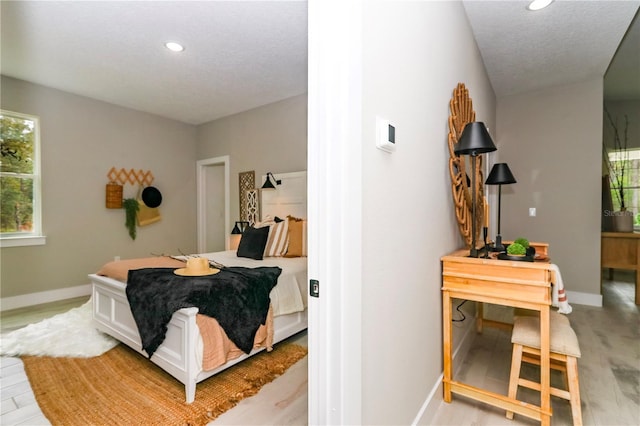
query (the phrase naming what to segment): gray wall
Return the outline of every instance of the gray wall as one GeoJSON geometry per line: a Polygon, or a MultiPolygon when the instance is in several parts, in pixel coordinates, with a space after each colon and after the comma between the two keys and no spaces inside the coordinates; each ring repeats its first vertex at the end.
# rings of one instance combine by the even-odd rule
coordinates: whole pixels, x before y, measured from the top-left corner
{"type": "MultiPolygon", "coordinates": [[[[195,178],[196,144],[196,127],[186,124],[3,76],[1,82],[3,109],[39,116],[41,126],[43,229],[48,241],[42,246],[1,248],[1,294],[2,298],[88,284],[87,274],[95,272],[101,265],[118,255],[122,258],[147,257],[154,253],[194,252],[196,247],[195,178]],[[124,210],[106,209],[105,204],[105,186],[108,182],[106,175],[112,166],[118,168],[151,170],[155,177],[154,184],[161,192],[164,198],[160,209],[162,221],[138,229],[137,240],[131,240],[124,225],[124,210]]],[[[124,197],[135,197],[138,188],[127,184],[124,189],[124,197]]]]}
{"type": "Polygon", "coordinates": [[[371,2],[363,11],[362,164],[362,284],[362,424],[411,424],[442,374],[442,338],[441,257],[463,245],[455,218],[448,165],[449,157],[447,140],[448,130],[449,102],[458,82],[463,82],[469,90],[478,119],[493,128],[495,121],[495,98],[461,2],[371,2]],[[391,121],[396,127],[396,153],[388,154],[375,148],[375,122],[378,115],[391,121]]]}
{"type": "MultiPolygon", "coordinates": [[[[1,298],[85,285],[89,282],[87,275],[118,255],[122,258],[144,257],[160,253],[173,254],[196,252],[196,160],[226,155],[231,156],[231,222],[238,219],[238,172],[255,170],[257,179],[269,170],[275,173],[306,170],[306,95],[298,96],[198,126],[194,126],[98,101],[8,77],[2,76],[2,108],[40,117],[43,185],[43,229],[48,242],[43,246],[1,248],[1,298]],[[145,227],[138,227],[137,240],[131,240],[124,225],[124,210],[105,209],[105,186],[108,181],[106,175],[112,166],[118,168],[151,170],[155,177],[154,184],[163,193],[162,221],[145,227]]],[[[124,197],[135,197],[138,188],[127,184],[124,189],[124,197]]]]}
{"type": "MultiPolygon", "coordinates": [[[[499,161],[508,163],[517,180],[516,184],[503,186],[502,201],[502,234],[504,239],[513,239],[522,236],[532,241],[548,242],[552,262],[560,267],[566,291],[584,293],[585,302],[598,303],[600,291],[600,234],[603,83],[601,78],[573,85],[558,87],[498,99],[497,118],[497,140],[499,161]],[[528,217],[528,210],[531,206],[537,209],[537,217],[528,217]]],[[[580,300],[575,293],[568,302],[580,300]]]]}
{"type": "Polygon", "coordinates": [[[268,172],[277,173],[293,172],[307,170],[307,95],[304,94],[207,123],[198,127],[197,146],[197,156],[199,160],[228,155],[230,156],[230,218],[231,226],[239,217],[239,202],[238,173],[253,170],[256,175],[256,185],[260,185],[261,176],[268,172]]]}

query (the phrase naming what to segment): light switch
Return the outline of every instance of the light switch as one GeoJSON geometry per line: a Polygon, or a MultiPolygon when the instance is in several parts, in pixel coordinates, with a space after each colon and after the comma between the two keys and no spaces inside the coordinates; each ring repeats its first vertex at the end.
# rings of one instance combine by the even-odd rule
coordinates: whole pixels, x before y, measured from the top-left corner
{"type": "Polygon", "coordinates": [[[530,209],[529,207],[529,216],[531,217],[535,217],[536,215],[536,209],[535,207],[531,207],[530,209]]]}

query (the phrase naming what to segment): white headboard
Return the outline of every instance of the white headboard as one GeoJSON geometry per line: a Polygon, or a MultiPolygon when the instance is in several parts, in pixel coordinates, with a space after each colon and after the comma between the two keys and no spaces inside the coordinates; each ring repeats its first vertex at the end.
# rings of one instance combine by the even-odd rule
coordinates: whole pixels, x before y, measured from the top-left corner
{"type": "MultiPolygon", "coordinates": [[[[300,218],[307,219],[307,171],[273,174],[277,180],[281,180],[281,184],[276,186],[276,190],[266,190],[260,191],[261,195],[261,206],[260,211],[262,220],[268,215],[272,217],[278,216],[283,219],[288,215],[300,218]]],[[[263,175],[260,186],[266,181],[266,175],[263,175]]]]}

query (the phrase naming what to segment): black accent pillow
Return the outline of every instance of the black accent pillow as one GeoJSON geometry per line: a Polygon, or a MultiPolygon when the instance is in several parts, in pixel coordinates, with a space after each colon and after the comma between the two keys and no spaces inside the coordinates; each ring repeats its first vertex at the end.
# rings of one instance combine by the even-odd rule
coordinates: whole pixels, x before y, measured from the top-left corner
{"type": "Polygon", "coordinates": [[[237,256],[259,260],[263,259],[264,252],[268,238],[269,232],[269,225],[261,228],[254,228],[250,226],[243,233],[237,251],[237,256]]]}

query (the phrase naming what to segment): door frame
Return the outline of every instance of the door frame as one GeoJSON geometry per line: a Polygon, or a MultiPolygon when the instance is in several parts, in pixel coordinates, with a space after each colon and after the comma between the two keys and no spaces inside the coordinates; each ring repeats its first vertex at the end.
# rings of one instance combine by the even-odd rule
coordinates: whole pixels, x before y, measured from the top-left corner
{"type": "Polygon", "coordinates": [[[308,0],[309,41],[308,90],[308,150],[307,154],[308,184],[308,277],[319,281],[319,297],[309,297],[308,341],[309,347],[308,394],[309,425],[362,424],[362,194],[363,96],[362,92],[363,76],[362,68],[363,0],[308,0]]]}
{"type": "MultiPolygon", "coordinates": [[[[224,166],[224,205],[224,223],[225,235],[229,235],[231,231],[230,220],[230,156],[225,156],[210,158],[197,161],[196,166],[197,212],[197,253],[204,253],[206,249],[206,235],[207,231],[206,218],[206,199],[207,195],[206,186],[206,171],[207,167],[213,167],[224,166]]],[[[229,250],[229,238],[225,238],[225,249],[229,250]]]]}

